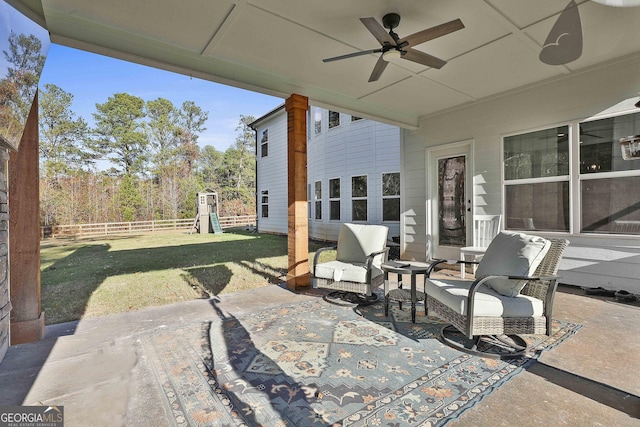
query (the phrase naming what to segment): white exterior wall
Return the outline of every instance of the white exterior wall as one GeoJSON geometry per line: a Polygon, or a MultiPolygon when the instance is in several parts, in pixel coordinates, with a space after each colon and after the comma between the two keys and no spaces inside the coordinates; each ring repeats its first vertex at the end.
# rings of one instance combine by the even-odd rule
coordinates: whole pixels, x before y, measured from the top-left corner
{"type": "MultiPolygon", "coordinates": [[[[328,130],[328,110],[322,110],[322,132],[316,136],[313,130],[313,123],[308,124],[312,132],[307,142],[308,183],[312,186],[311,190],[313,195],[315,181],[322,181],[322,220],[315,220],[314,203],[310,205],[309,238],[336,242],[341,222],[351,222],[351,176],[368,175],[368,224],[382,224],[382,200],[381,189],[383,173],[400,173],[400,131],[398,127],[363,119],[351,122],[351,115],[341,114],[340,126],[328,130]],[[341,178],[341,221],[329,221],[329,179],[341,178]]],[[[257,148],[257,194],[258,232],[266,232],[284,234],[288,233],[287,214],[287,112],[283,109],[263,120],[259,119],[256,128],[258,137],[257,148]],[[259,141],[262,131],[269,128],[269,155],[261,158],[259,141]],[[261,193],[264,189],[269,191],[269,218],[261,218],[261,193]]],[[[389,228],[389,237],[400,235],[400,222],[384,222],[389,228]]]]}
{"type": "Polygon", "coordinates": [[[399,222],[382,222],[382,173],[400,172],[400,131],[398,127],[364,119],[351,121],[351,115],[341,114],[339,126],[328,130],[328,110],[322,110],[322,132],[316,136],[313,130],[313,123],[309,124],[311,130],[307,145],[308,161],[308,183],[311,184],[312,198],[316,180],[322,182],[322,201],[323,211],[321,220],[315,220],[314,202],[311,203],[309,227],[309,236],[315,239],[337,241],[341,222],[352,222],[351,209],[351,178],[355,176],[368,175],[368,224],[383,224],[389,227],[389,238],[399,235],[399,222]],[[341,178],[341,221],[329,221],[329,179],[341,178]]]}
{"type": "Polygon", "coordinates": [[[257,156],[256,174],[257,178],[257,204],[256,208],[258,222],[257,226],[258,232],[286,234],[288,227],[288,212],[287,137],[287,119],[286,112],[283,108],[257,127],[257,140],[256,144],[257,156]],[[262,217],[262,206],[261,199],[263,190],[269,191],[269,215],[266,219],[262,217]],[[262,132],[268,128],[268,153],[267,157],[261,157],[261,145],[260,140],[262,132]]]}
{"type": "MultiPolygon", "coordinates": [[[[629,98],[635,102],[640,88],[640,57],[636,56],[602,67],[590,70],[553,82],[495,98],[423,120],[419,131],[403,131],[402,172],[403,179],[401,256],[406,259],[425,259],[428,228],[426,213],[427,176],[425,160],[427,148],[468,140],[473,140],[474,169],[473,174],[473,211],[478,214],[503,213],[501,170],[501,137],[506,134],[519,133],[585,119],[596,115],[629,98]]],[[[574,220],[571,233],[558,233],[552,235],[567,237],[571,243],[560,266],[561,283],[579,286],[621,289],[640,294],[640,236],[581,235],[574,220]]],[[[579,190],[572,188],[572,199],[579,190]]],[[[550,233],[539,233],[548,237],[550,233]]]]}

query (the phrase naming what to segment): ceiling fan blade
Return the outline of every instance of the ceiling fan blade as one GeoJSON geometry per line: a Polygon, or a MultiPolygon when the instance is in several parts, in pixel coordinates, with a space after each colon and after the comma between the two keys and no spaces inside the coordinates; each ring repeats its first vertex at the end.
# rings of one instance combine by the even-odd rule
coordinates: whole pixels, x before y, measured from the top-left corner
{"type": "Polygon", "coordinates": [[[398,40],[398,45],[403,46],[403,43],[407,43],[408,46],[414,46],[464,28],[464,25],[460,19],[458,19],[412,34],[398,40]]]}
{"type": "Polygon", "coordinates": [[[366,18],[360,18],[361,21],[370,32],[379,42],[383,47],[387,43],[394,45],[396,44],[395,40],[391,36],[385,29],[376,19],[372,17],[366,18]]]}
{"type": "Polygon", "coordinates": [[[414,49],[410,49],[406,49],[406,53],[403,53],[402,58],[410,61],[414,62],[433,68],[440,69],[448,62],[414,49]]]}
{"type": "Polygon", "coordinates": [[[383,59],[381,55],[376,63],[368,81],[369,82],[377,81],[385,69],[388,63],[388,62],[383,59]]]}
{"type": "Polygon", "coordinates": [[[382,49],[371,49],[371,50],[356,52],[329,58],[323,59],[323,62],[330,62],[359,56],[366,55],[374,53],[378,53],[382,52],[382,49]]]}

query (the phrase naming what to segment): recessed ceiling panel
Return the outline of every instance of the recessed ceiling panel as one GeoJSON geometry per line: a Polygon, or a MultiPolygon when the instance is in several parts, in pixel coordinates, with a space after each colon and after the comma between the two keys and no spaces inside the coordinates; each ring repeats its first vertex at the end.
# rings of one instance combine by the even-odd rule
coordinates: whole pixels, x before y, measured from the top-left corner
{"type": "MultiPolygon", "coordinates": [[[[68,0],[43,0],[45,15],[52,12],[59,16],[67,15],[77,20],[92,22],[100,25],[135,34],[175,46],[199,52],[203,50],[221,25],[233,6],[233,2],[221,0],[212,1],[196,0],[135,0],[84,1],[68,0]]],[[[65,33],[73,32],[73,28],[60,28],[65,33]]],[[[56,22],[51,22],[47,19],[47,26],[55,26],[56,22]]]]}
{"type": "Polygon", "coordinates": [[[471,98],[423,77],[419,76],[414,76],[365,97],[363,101],[378,103],[384,103],[388,108],[416,112],[421,116],[431,114],[443,109],[450,108],[471,101],[471,98]]]}
{"type": "Polygon", "coordinates": [[[570,0],[537,0],[533,1],[529,0],[520,1],[508,0],[486,0],[490,4],[504,16],[508,17],[509,20],[520,29],[522,29],[528,26],[557,14],[561,13],[564,8],[569,4],[570,0]]]}
{"type": "Polygon", "coordinates": [[[539,52],[524,43],[517,37],[513,35],[502,39],[455,59],[448,64],[446,73],[436,72],[432,70],[425,71],[426,76],[447,86],[452,87],[475,98],[481,98],[529,84],[561,74],[562,70],[542,63],[538,58],[539,52]]]}

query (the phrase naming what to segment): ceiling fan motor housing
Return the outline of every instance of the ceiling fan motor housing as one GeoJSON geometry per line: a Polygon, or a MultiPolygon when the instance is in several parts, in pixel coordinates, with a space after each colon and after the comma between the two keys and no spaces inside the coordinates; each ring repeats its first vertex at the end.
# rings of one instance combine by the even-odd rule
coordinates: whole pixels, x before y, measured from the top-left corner
{"type": "Polygon", "coordinates": [[[398,26],[401,18],[399,14],[393,13],[389,13],[385,15],[384,15],[382,19],[382,23],[384,27],[389,29],[392,30],[398,26]]]}

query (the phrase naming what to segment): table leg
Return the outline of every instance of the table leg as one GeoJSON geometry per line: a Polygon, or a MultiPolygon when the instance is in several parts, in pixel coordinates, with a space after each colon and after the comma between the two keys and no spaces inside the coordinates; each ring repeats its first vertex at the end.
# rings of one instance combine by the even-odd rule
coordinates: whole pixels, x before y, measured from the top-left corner
{"type": "MultiPolygon", "coordinates": [[[[402,274],[398,273],[397,276],[398,289],[402,289],[402,274]]],[[[399,301],[399,309],[402,310],[402,301],[399,301]]]]}
{"type": "Polygon", "coordinates": [[[385,317],[388,316],[389,300],[389,273],[385,271],[384,276],[384,288],[385,308],[385,317]]]}
{"type": "Polygon", "coordinates": [[[416,292],[416,274],[411,274],[411,311],[412,323],[415,323],[416,311],[416,297],[417,299],[416,292]]]}

